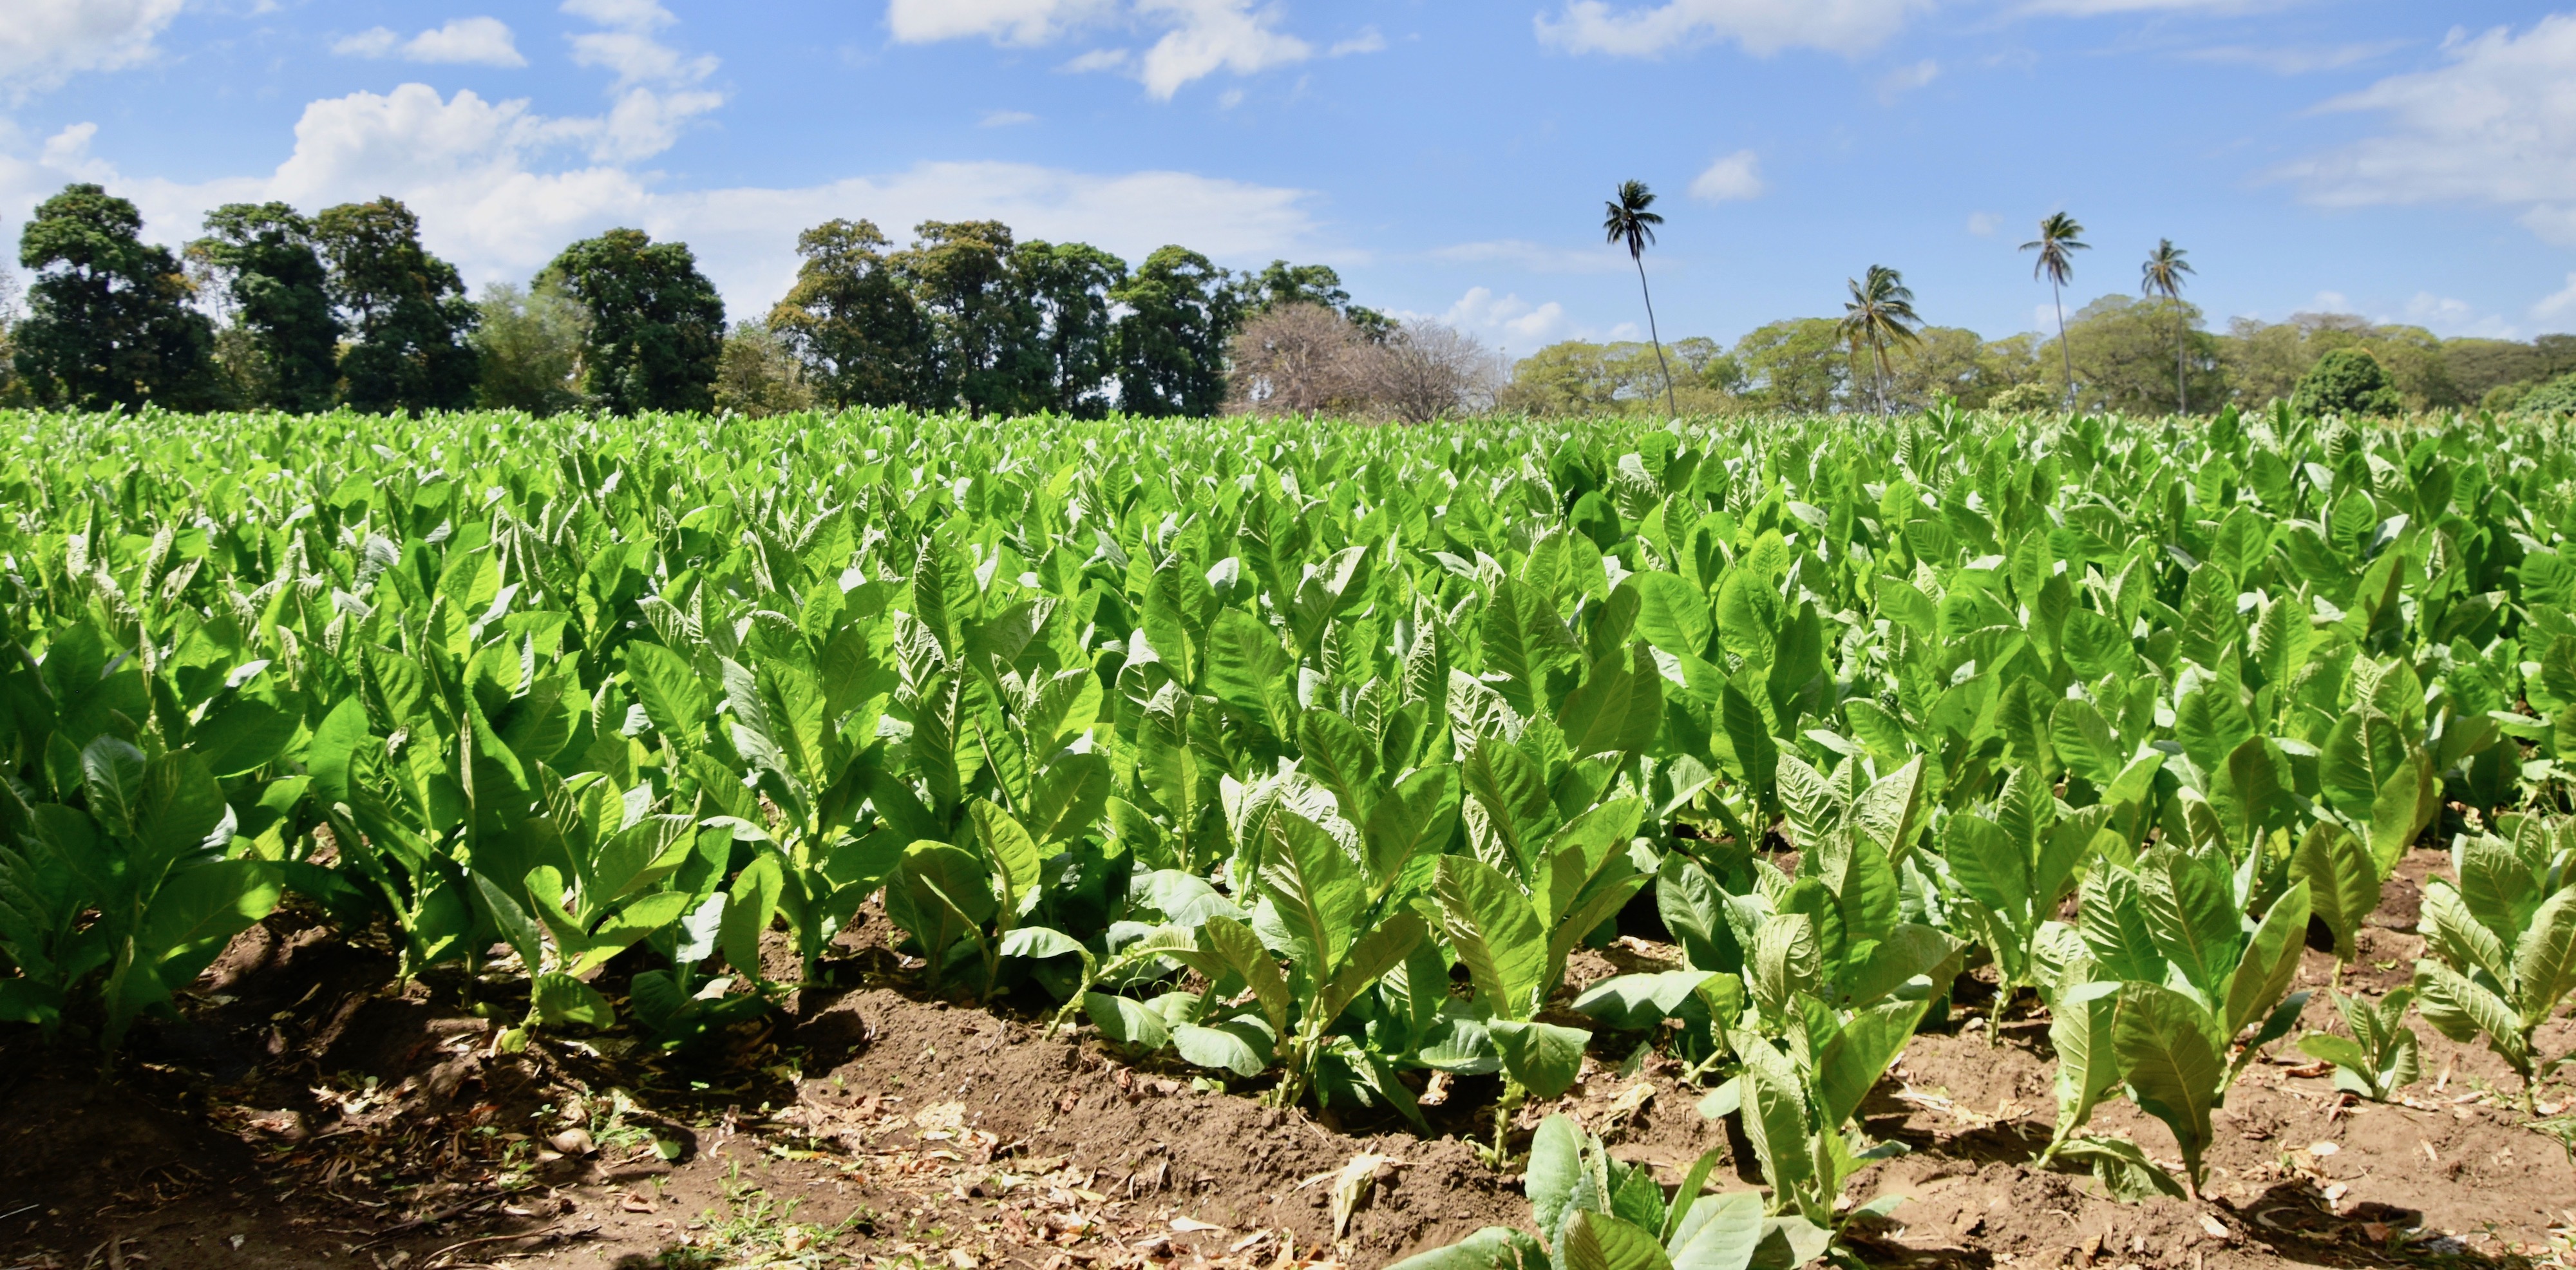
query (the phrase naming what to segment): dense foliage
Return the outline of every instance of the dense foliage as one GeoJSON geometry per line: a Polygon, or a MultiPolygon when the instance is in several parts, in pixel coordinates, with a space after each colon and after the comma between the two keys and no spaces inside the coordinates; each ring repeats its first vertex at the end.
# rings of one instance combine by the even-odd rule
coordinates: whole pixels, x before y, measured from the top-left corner
{"type": "Polygon", "coordinates": [[[187,305],[188,287],[177,258],[165,248],[140,241],[141,217],[131,202],[108,195],[96,184],[74,184],[39,205],[20,237],[19,263],[37,274],[28,291],[31,314],[12,331],[14,373],[38,403],[88,409],[154,404],[182,410],[212,400],[213,323],[187,305]]]}
{"type": "Polygon", "coordinates": [[[761,416],[816,407],[899,407],[989,415],[1211,415],[1227,401],[1231,344],[1247,318],[1283,307],[1322,304],[1381,342],[1395,330],[1385,315],[1354,305],[1331,267],[1280,262],[1238,275],[1181,246],[1162,247],[1136,266],[1091,245],[1021,239],[999,221],[923,222],[900,250],[870,221],[831,220],[799,235],[797,281],[764,318],[728,324],[724,302],[687,245],[621,227],[567,246],[525,287],[496,283],[472,301],[457,268],[423,247],[418,216],[394,198],[333,206],[309,216],[284,203],[226,204],[209,213],[185,260],[145,240],[137,206],[84,182],[44,202],[20,235],[20,263],[36,273],[23,322],[0,294],[0,406],[324,411],[339,406],[379,413],[502,407],[536,414],[724,410],[761,416]]]}
{"type": "MultiPolygon", "coordinates": [[[[277,902],[310,903],[417,975],[457,975],[540,1030],[631,1027],[677,1049],[711,1044],[828,962],[863,901],[876,894],[934,989],[1087,1020],[1112,1044],[1300,1099],[1412,1114],[1428,1073],[1500,1075],[1499,1113],[1568,1088],[1596,1031],[1664,1030],[1752,1143],[1779,1211],[1833,1229],[1844,1179],[1886,1150],[1860,1128],[1859,1101],[1917,1027],[1947,1026],[1958,976],[1989,964],[2005,1010],[2046,1007],[2060,1067],[2057,1155],[2089,1162],[2124,1191],[2189,1190],[2228,1086],[2299,1015],[2290,977],[2313,914],[2352,956],[2351,930],[2410,844],[2453,842],[2458,880],[2427,893],[2423,1018],[2543,1075],[2531,1036],[2576,983],[2576,827],[2564,818],[2576,713],[2576,450],[2562,425],[2462,420],[2406,429],[2293,416],[2191,422],[1926,417],[1368,429],[1304,422],[986,421],[896,413],[614,420],[22,414],[0,417],[0,773],[0,1015],[113,1043],[277,902]],[[1553,1011],[1572,951],[1652,909],[1686,964],[1597,984],[1575,1003],[1593,1029],[1553,1011]],[[2182,1145],[2181,1179],[2085,1123],[2123,1089],[2182,1145]]],[[[2407,1069],[2394,1014],[2372,1013],[2338,1055],[2376,1092],[2407,1069]]]]}
{"type": "MultiPolygon", "coordinates": [[[[2058,408],[2064,400],[2063,366],[2072,365],[2079,409],[2149,415],[2173,412],[2178,402],[2201,414],[2232,403],[2251,411],[2294,396],[2302,380],[2334,354],[2365,355],[2382,369],[2393,397],[2368,403],[2376,414],[2468,409],[2576,411],[2576,334],[2543,334],[2528,341],[2438,336],[2421,327],[2376,323],[2350,314],[2300,313],[2276,324],[2238,317],[2220,331],[2205,330],[2202,310],[2186,301],[2113,294],[2069,314],[2064,358],[2052,337],[2019,334],[1993,339],[1956,327],[1928,327],[1887,361],[1887,396],[1902,408],[1921,409],[1953,397],[1964,406],[2010,413],[2058,408]]],[[[1697,338],[1668,343],[1684,416],[1876,409],[1880,378],[1872,357],[1855,358],[1832,319],[1818,317],[1767,323],[1725,347],[1697,338]]],[[[1552,416],[1636,413],[1663,394],[1652,351],[1644,342],[1600,344],[1571,341],[1543,348],[1518,362],[1499,404],[1506,410],[1552,416]]]]}

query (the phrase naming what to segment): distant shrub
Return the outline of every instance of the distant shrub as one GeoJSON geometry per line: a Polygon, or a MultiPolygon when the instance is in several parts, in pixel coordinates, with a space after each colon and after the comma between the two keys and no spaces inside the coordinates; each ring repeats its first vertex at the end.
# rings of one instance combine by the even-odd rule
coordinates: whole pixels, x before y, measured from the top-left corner
{"type": "Polygon", "coordinates": [[[2565,413],[2576,412],[2576,372],[2571,372],[2540,385],[2523,394],[2513,407],[2521,411],[2535,413],[2565,413]]]}
{"type": "Polygon", "coordinates": [[[2402,400],[2379,361],[2365,350],[2348,348],[2329,351],[2299,380],[2292,398],[2293,407],[2301,413],[2322,416],[2330,414],[2384,416],[2398,414],[2403,408],[2402,400]]]}
{"type": "Polygon", "coordinates": [[[1988,402],[1988,409],[2004,414],[2027,413],[2051,410],[2059,405],[2065,398],[2061,388],[2038,382],[2027,382],[2011,386],[1995,394],[1988,402]]]}

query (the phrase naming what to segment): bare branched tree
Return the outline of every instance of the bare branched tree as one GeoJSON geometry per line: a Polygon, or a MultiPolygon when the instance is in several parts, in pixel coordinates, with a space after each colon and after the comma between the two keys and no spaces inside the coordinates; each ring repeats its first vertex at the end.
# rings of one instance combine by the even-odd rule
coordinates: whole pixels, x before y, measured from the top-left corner
{"type": "Polygon", "coordinates": [[[1369,350],[1369,399],[1381,411],[1403,422],[1420,422],[1464,412],[1491,410],[1498,383],[1499,360],[1471,335],[1436,321],[1418,319],[1406,322],[1388,341],[1369,350]]]}
{"type": "Polygon", "coordinates": [[[1305,414],[1362,406],[1369,386],[1368,362],[1374,349],[1346,317],[1323,304],[1302,302],[1279,305],[1252,317],[1235,336],[1229,350],[1230,411],[1262,415],[1305,414]]]}

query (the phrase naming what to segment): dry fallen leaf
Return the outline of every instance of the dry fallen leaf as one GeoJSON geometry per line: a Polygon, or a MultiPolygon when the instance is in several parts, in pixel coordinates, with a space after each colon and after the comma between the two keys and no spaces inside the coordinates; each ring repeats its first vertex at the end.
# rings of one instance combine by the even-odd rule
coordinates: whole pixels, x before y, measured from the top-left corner
{"type": "Polygon", "coordinates": [[[1184,1216],[1175,1216],[1169,1223],[1173,1231],[1184,1233],[1217,1232],[1224,1231],[1225,1227],[1184,1216]]]}
{"type": "Polygon", "coordinates": [[[1336,1175],[1332,1193],[1335,1239],[1346,1238],[1349,1221],[1356,1208],[1367,1196],[1381,1167],[1402,1167],[1402,1163],[1389,1157],[1367,1153],[1361,1153],[1354,1156],[1336,1175]]]}

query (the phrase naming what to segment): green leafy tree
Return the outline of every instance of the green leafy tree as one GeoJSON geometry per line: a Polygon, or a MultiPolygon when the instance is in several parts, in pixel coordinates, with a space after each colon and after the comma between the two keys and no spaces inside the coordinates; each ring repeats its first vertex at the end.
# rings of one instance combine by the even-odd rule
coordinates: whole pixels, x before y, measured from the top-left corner
{"type": "Polygon", "coordinates": [[[1820,413],[1832,409],[1849,387],[1850,363],[1844,352],[1838,323],[1831,319],[1817,318],[1774,322],[1745,335],[1732,351],[1747,380],[1748,393],[1761,408],[1774,411],[1820,413]]]}
{"type": "Polygon", "coordinates": [[[1115,346],[1121,410],[1129,414],[1153,416],[1209,416],[1221,409],[1228,389],[1224,352],[1240,322],[1240,302],[1225,273],[1200,254],[1175,245],[1157,249],[1111,297],[1129,311],[1117,320],[1115,346]]]}
{"type": "Polygon", "coordinates": [[[1664,360],[1642,259],[1644,248],[1655,241],[1655,226],[1663,223],[1663,217],[1649,210],[1656,197],[1642,181],[1624,181],[1617,189],[1614,198],[1605,203],[1603,227],[1607,242],[1626,247],[1637,270],[1649,320],[1650,338],[1654,344],[1665,382],[1668,412],[1677,416],[1678,410],[1673,398],[1670,370],[1664,360]]]}
{"type": "Polygon", "coordinates": [[[2051,283],[2053,302],[2056,308],[2065,381],[2065,407],[2071,411],[2075,406],[2074,374],[2071,354],[2068,350],[2062,290],[2072,277],[2072,252],[2090,249],[2081,239],[2084,227],[2067,213],[2060,211],[2045,217],[2040,225],[2038,238],[2022,245],[2021,250],[2038,252],[2033,277],[2044,277],[2051,283]]]}
{"type": "Polygon", "coordinates": [[[583,304],[591,319],[584,355],[583,386],[587,398],[599,408],[621,414],[643,411],[700,411],[712,409],[725,332],[724,306],[713,284],[697,269],[693,254],[683,242],[654,242],[644,231],[620,228],[567,247],[547,268],[565,290],[583,304]]]}
{"type": "Polygon", "coordinates": [[[984,415],[1016,413],[1031,408],[1045,394],[1048,377],[1041,346],[1042,316],[1013,273],[1014,240],[1010,228],[995,221],[928,222],[917,225],[915,243],[889,260],[928,322],[931,335],[926,404],[984,415]]]}
{"type": "Polygon", "coordinates": [[[2382,416],[2393,415],[2404,409],[2404,402],[2379,361],[2367,349],[2345,348],[2326,353],[2301,379],[2292,397],[2292,407],[2300,413],[2382,416]]]}
{"type": "Polygon", "coordinates": [[[19,262],[38,276],[29,290],[29,316],[14,329],[14,364],[34,399],[45,405],[95,409],[153,403],[180,410],[209,406],[214,324],[188,305],[192,294],[178,259],[168,249],[140,241],[141,217],[134,205],[94,184],[76,183],[42,203],[21,233],[19,262]]]}
{"type": "Polygon", "coordinates": [[[480,317],[473,337],[480,373],[476,389],[477,404],[488,409],[515,409],[538,415],[552,415],[580,408],[579,382],[582,353],[590,317],[578,302],[564,292],[559,280],[547,276],[525,290],[508,283],[492,284],[478,303],[480,317]]]}
{"type": "Polygon", "coordinates": [[[320,257],[312,221],[281,201],[262,204],[231,203],[213,210],[204,221],[207,235],[189,246],[190,255],[203,261],[228,294],[237,324],[247,336],[248,365],[241,368],[246,406],[302,413],[329,410],[337,396],[339,338],[344,330],[332,303],[329,274],[320,257]]]}
{"type": "Polygon", "coordinates": [[[1126,265],[1119,257],[1083,243],[1056,244],[1034,241],[1017,245],[1010,258],[1013,280],[1040,317],[1038,376],[1024,408],[1087,418],[1103,417],[1108,409],[1108,385],[1115,369],[1113,293],[1126,281],[1126,265]]]}
{"type": "Polygon", "coordinates": [[[2019,385],[2031,383],[2042,371],[2032,354],[2033,337],[2021,335],[1990,342],[1963,328],[1927,327],[1919,329],[1905,356],[1894,360],[1891,396],[1898,407],[1927,407],[1945,398],[1956,400],[1962,408],[1983,409],[1999,394],[2019,385]]]}
{"type": "Polygon", "coordinates": [[[2210,403],[2224,399],[2225,379],[2207,349],[2207,341],[2191,329],[2199,320],[2199,310],[2187,302],[2136,298],[2114,294],[2095,299],[2070,318],[2064,343],[2076,366],[2078,409],[2160,415],[2177,412],[2186,396],[2210,403]],[[2185,357],[2186,380],[2175,378],[2174,347],[2178,327],[2186,353],[2201,349],[2200,357],[2185,357]]]}
{"type": "Polygon", "coordinates": [[[2475,402],[2451,377],[2443,343],[2423,328],[2376,324],[2353,314],[2296,313],[2283,323],[2267,324],[2239,318],[2218,348],[2239,404],[2252,406],[2275,400],[2295,400],[2299,384],[2328,354],[2340,350],[2366,351],[2378,364],[2400,400],[2397,409],[2428,410],[2475,402]]]}
{"type": "MultiPolygon", "coordinates": [[[[1661,366],[1651,345],[1641,342],[1596,343],[1565,341],[1545,347],[1513,364],[1510,381],[1498,395],[1497,406],[1507,411],[1550,417],[1634,413],[1664,389],[1661,366]]],[[[1685,415],[1720,415],[1742,409],[1736,395],[1744,386],[1744,368],[1722,345],[1703,336],[1678,340],[1668,351],[1670,360],[1681,364],[1675,397],[1692,401],[1685,415]]]]}
{"type": "Polygon", "coordinates": [[[1900,271],[1874,263],[1862,279],[1847,279],[1850,297],[1837,330],[1845,346],[1855,358],[1866,348],[1871,354],[1875,371],[1873,385],[1882,414],[1891,409],[1889,387],[1892,376],[1888,355],[1889,345],[1909,346],[1918,340],[1921,321],[1913,306],[1913,293],[1903,283],[1900,271]]]}
{"type": "Polygon", "coordinates": [[[2547,382],[2576,369],[2576,335],[2544,334],[2528,342],[2470,337],[2441,340],[2439,350],[2445,374],[2462,401],[2496,409],[2510,408],[2520,397],[2547,382]]]}
{"type": "MultiPolygon", "coordinates": [[[[2180,294],[2185,276],[2196,272],[2186,259],[2188,253],[2167,238],[2160,240],[2159,245],[2141,265],[2141,293],[2151,298],[2161,297],[2180,313],[2180,294]]],[[[2177,413],[2188,413],[2187,355],[2189,326],[2177,325],[2175,343],[2175,365],[2177,413]]]]}
{"type": "Polygon", "coordinates": [[[790,346],[764,323],[755,320],[738,323],[725,339],[714,393],[715,409],[757,418],[812,409],[816,403],[812,387],[804,380],[802,367],[790,346]]]}
{"type": "Polygon", "coordinates": [[[417,217],[397,199],[380,198],[371,202],[330,207],[314,218],[314,239],[330,268],[332,292],[352,338],[339,360],[345,402],[359,411],[381,412],[459,409],[473,404],[479,361],[470,339],[480,314],[467,295],[458,270],[421,247],[417,217]]]}
{"type": "Polygon", "coordinates": [[[14,273],[0,269],[0,405],[19,407],[27,404],[27,395],[23,384],[16,372],[14,363],[15,333],[22,316],[19,305],[19,285],[14,273]]]}
{"type": "Polygon", "coordinates": [[[1319,304],[1340,314],[1371,342],[1383,342],[1395,333],[1397,323],[1381,311],[1354,304],[1336,270],[1326,265],[1295,265],[1276,259],[1260,271],[1245,278],[1241,287],[1246,317],[1289,305],[1304,303],[1319,304]]]}
{"type": "Polygon", "coordinates": [[[821,401],[837,407],[884,406],[925,402],[931,333],[925,317],[883,251],[890,243],[872,221],[835,220],[800,233],[797,250],[802,259],[794,286],[772,310],[767,324],[803,360],[805,377],[821,401]]]}

